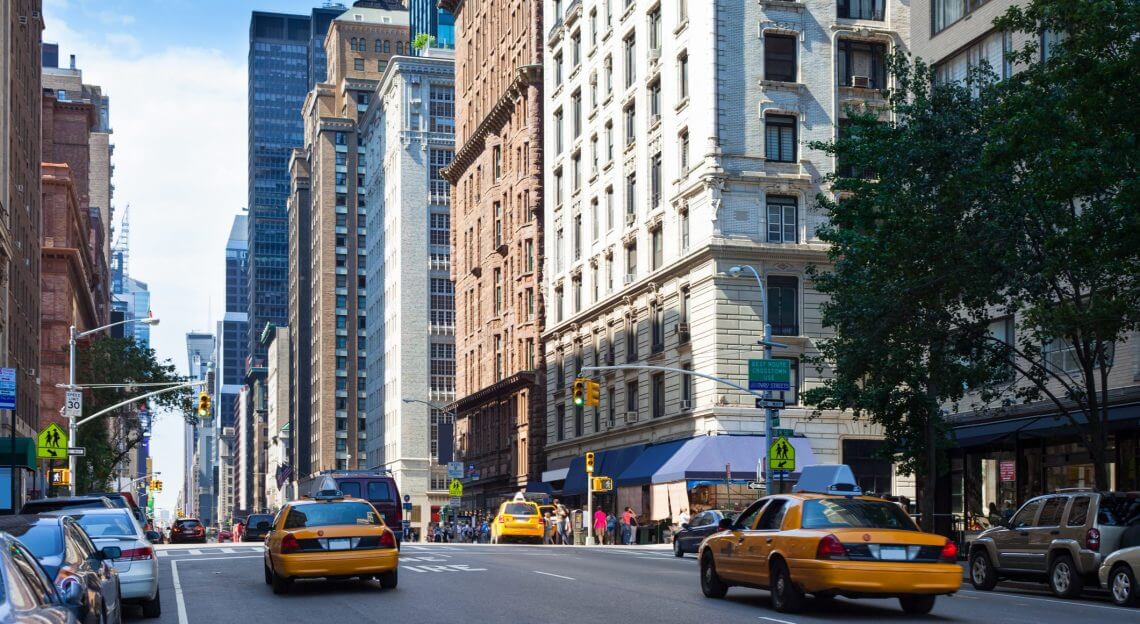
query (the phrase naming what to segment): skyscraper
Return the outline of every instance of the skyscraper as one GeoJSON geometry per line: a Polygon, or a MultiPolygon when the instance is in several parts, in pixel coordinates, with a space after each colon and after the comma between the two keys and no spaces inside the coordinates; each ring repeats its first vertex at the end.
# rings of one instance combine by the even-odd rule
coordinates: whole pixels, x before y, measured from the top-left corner
{"type": "Polygon", "coordinates": [[[444,48],[454,48],[456,40],[455,35],[455,18],[449,9],[440,7],[440,0],[409,0],[410,24],[410,37],[413,42],[419,34],[425,34],[435,38],[433,47],[444,48]]]}
{"type": "Polygon", "coordinates": [[[242,213],[235,216],[225,251],[225,310],[222,320],[217,323],[218,342],[220,349],[215,379],[214,402],[216,443],[214,453],[212,481],[216,507],[216,519],[221,522],[231,517],[233,506],[233,492],[235,425],[236,404],[241,394],[248,346],[248,283],[246,279],[248,264],[248,215],[242,213]]]}
{"type": "MultiPolygon", "coordinates": [[[[184,424],[184,451],[183,498],[183,510],[187,516],[196,517],[210,510],[199,509],[200,458],[197,452],[200,432],[198,425],[188,423],[184,424]]],[[[216,347],[215,335],[208,332],[189,332],[186,336],[187,346],[188,378],[192,380],[207,380],[214,366],[216,347]]],[[[208,415],[204,420],[209,421],[208,415]]]]}
{"type": "Polygon", "coordinates": [[[290,184],[288,161],[291,149],[303,144],[302,104],[312,84],[323,80],[323,69],[326,64],[323,45],[328,23],[345,8],[338,5],[314,9],[309,16],[254,11],[252,15],[249,32],[248,77],[248,243],[249,247],[247,348],[256,361],[264,362],[265,352],[258,338],[268,322],[284,326],[287,321],[288,265],[288,239],[286,205],[290,184]]]}
{"type": "Polygon", "coordinates": [[[289,200],[291,243],[294,251],[290,318],[300,325],[291,333],[292,351],[298,354],[298,385],[308,384],[309,400],[298,400],[295,422],[309,423],[309,433],[297,430],[298,448],[308,445],[308,469],[297,474],[302,478],[320,470],[364,468],[365,334],[365,257],[364,180],[370,165],[380,168],[381,162],[367,163],[357,131],[358,117],[366,110],[391,57],[408,52],[408,12],[381,8],[382,3],[358,2],[331,23],[327,39],[328,77],[311,91],[304,104],[305,148],[295,151],[292,163],[294,196],[289,200]],[[307,270],[308,284],[299,282],[307,270]]]}

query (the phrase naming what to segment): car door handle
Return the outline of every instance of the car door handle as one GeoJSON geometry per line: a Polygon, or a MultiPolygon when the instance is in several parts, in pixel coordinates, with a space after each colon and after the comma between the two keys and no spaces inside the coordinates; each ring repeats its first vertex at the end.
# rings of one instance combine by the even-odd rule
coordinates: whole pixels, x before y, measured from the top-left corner
{"type": "Polygon", "coordinates": [[[771,544],[773,540],[772,538],[767,538],[766,541],[767,544],[771,544]]]}

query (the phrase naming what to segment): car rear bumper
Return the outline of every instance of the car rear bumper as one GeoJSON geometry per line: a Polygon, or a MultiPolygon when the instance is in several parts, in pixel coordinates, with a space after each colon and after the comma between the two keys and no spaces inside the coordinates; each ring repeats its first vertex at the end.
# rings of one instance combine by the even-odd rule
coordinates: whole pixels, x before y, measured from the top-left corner
{"type": "Polygon", "coordinates": [[[535,537],[540,538],[544,536],[544,527],[541,525],[517,525],[513,526],[509,524],[503,526],[500,530],[500,535],[508,537],[535,537]]]}
{"type": "Polygon", "coordinates": [[[273,569],[278,575],[291,578],[350,576],[378,574],[395,570],[398,565],[398,550],[389,548],[385,549],[354,551],[334,551],[306,553],[283,554],[271,554],[273,569]]]}
{"type": "Polygon", "coordinates": [[[815,560],[791,560],[790,567],[792,580],[806,592],[811,593],[829,591],[852,595],[948,594],[959,590],[962,583],[962,568],[956,564],[946,563],[898,563],[815,560]]]}
{"type": "Polygon", "coordinates": [[[146,561],[133,561],[129,571],[119,573],[121,599],[131,601],[136,600],[143,601],[153,599],[158,589],[157,576],[157,565],[154,559],[146,561]]]}

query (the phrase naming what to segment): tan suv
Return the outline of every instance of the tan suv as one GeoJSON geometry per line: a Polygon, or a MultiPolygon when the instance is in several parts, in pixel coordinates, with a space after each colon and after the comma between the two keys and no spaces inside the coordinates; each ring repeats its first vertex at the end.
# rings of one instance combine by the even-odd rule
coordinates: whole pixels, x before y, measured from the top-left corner
{"type": "Polygon", "coordinates": [[[1136,493],[1120,493],[1062,490],[1057,493],[1034,498],[1025,503],[1004,526],[994,527],[982,533],[971,543],[969,551],[969,577],[974,587],[981,590],[992,590],[999,580],[1046,581],[1056,596],[1065,598],[1074,597],[1080,594],[1086,582],[1097,585],[1097,571],[1104,557],[1121,546],[1121,537],[1129,526],[1140,522],[1140,496],[1136,493]]]}

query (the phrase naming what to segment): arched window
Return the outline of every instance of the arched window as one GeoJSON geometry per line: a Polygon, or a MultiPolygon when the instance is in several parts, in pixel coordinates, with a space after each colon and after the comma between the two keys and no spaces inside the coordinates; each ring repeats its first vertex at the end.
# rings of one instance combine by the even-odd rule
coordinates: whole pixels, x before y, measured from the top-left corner
{"type": "Polygon", "coordinates": [[[397,40],[396,45],[396,54],[403,54],[403,42],[397,40]]]}
{"type": "Polygon", "coordinates": [[[384,40],[383,45],[383,51],[384,53],[388,53],[391,51],[390,46],[390,41],[386,40],[384,40]]]}
{"type": "Polygon", "coordinates": [[[382,43],[380,39],[376,39],[375,42],[375,52],[380,53],[378,52],[382,52],[382,43]]]}
{"type": "Polygon", "coordinates": [[[354,51],[357,49],[357,40],[356,38],[352,38],[350,42],[350,49],[354,51]]]}

